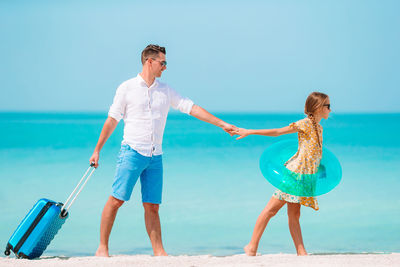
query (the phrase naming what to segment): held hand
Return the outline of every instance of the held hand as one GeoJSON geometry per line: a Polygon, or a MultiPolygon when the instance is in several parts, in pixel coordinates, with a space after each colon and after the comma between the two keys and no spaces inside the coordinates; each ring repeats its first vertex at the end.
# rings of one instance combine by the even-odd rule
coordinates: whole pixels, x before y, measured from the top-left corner
{"type": "Polygon", "coordinates": [[[98,164],[99,158],[99,154],[98,152],[94,152],[89,160],[90,164],[94,163],[94,167],[96,168],[100,165],[98,164]]]}
{"type": "Polygon", "coordinates": [[[250,131],[246,129],[242,128],[239,128],[233,133],[238,135],[240,136],[235,139],[238,140],[248,136],[249,134],[250,136],[250,131]]]}
{"type": "Polygon", "coordinates": [[[225,123],[221,128],[226,132],[232,136],[236,134],[235,132],[239,129],[235,126],[227,123],[225,123]]]}

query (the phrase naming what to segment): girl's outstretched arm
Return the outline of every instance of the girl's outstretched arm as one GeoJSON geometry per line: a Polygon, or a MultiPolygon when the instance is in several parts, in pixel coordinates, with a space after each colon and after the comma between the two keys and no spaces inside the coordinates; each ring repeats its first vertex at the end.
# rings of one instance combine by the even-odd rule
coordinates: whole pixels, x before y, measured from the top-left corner
{"type": "Polygon", "coordinates": [[[286,127],[274,129],[255,129],[257,130],[240,128],[234,133],[240,136],[239,137],[235,139],[238,140],[243,138],[249,135],[255,135],[274,136],[279,136],[284,134],[288,134],[297,132],[296,128],[291,127],[287,126],[286,127]]]}

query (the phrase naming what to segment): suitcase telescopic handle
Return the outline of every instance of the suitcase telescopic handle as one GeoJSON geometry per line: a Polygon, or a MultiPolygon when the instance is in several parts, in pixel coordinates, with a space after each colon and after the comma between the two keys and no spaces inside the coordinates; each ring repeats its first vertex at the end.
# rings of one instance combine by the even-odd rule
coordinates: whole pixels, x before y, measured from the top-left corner
{"type": "Polygon", "coordinates": [[[68,212],[69,209],[88,181],[92,175],[95,170],[94,163],[91,163],[90,166],[84,174],[77,185],[73,191],[64,203],[62,208],[61,213],[62,216],[66,216],[68,212]],[[79,187],[79,191],[78,189],[79,187]]]}

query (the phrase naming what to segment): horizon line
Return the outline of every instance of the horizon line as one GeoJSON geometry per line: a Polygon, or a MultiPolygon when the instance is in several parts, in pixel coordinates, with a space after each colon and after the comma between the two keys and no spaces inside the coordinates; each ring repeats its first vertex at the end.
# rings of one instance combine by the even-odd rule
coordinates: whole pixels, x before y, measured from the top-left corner
{"type": "MultiPolygon", "coordinates": [[[[108,113],[108,110],[101,111],[101,110],[96,111],[90,110],[91,111],[85,110],[0,110],[0,114],[6,114],[15,113],[22,114],[20,113],[43,114],[97,114],[108,113]]],[[[211,113],[222,114],[272,114],[276,113],[281,114],[303,114],[303,112],[289,111],[256,111],[252,110],[240,111],[227,111],[219,110],[221,111],[213,110],[207,110],[211,113]]],[[[382,114],[400,114],[400,111],[341,111],[335,112],[333,110],[332,115],[336,114],[340,115],[341,114],[382,114]]],[[[175,115],[179,114],[186,115],[186,114],[180,112],[172,109],[169,113],[175,115]]]]}

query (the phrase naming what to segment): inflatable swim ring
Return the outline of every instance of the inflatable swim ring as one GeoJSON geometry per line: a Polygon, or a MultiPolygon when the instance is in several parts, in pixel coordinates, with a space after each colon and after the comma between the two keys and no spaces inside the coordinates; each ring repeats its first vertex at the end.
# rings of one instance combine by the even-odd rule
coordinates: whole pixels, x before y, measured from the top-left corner
{"type": "Polygon", "coordinates": [[[322,153],[322,158],[316,174],[301,174],[293,172],[286,168],[285,164],[298,150],[298,141],[281,141],[269,146],[263,153],[260,159],[260,168],[263,175],[271,184],[283,192],[291,195],[308,197],[321,195],[330,191],[340,183],[342,175],[342,171],[340,163],[333,153],[326,148],[323,148],[322,153]]]}

